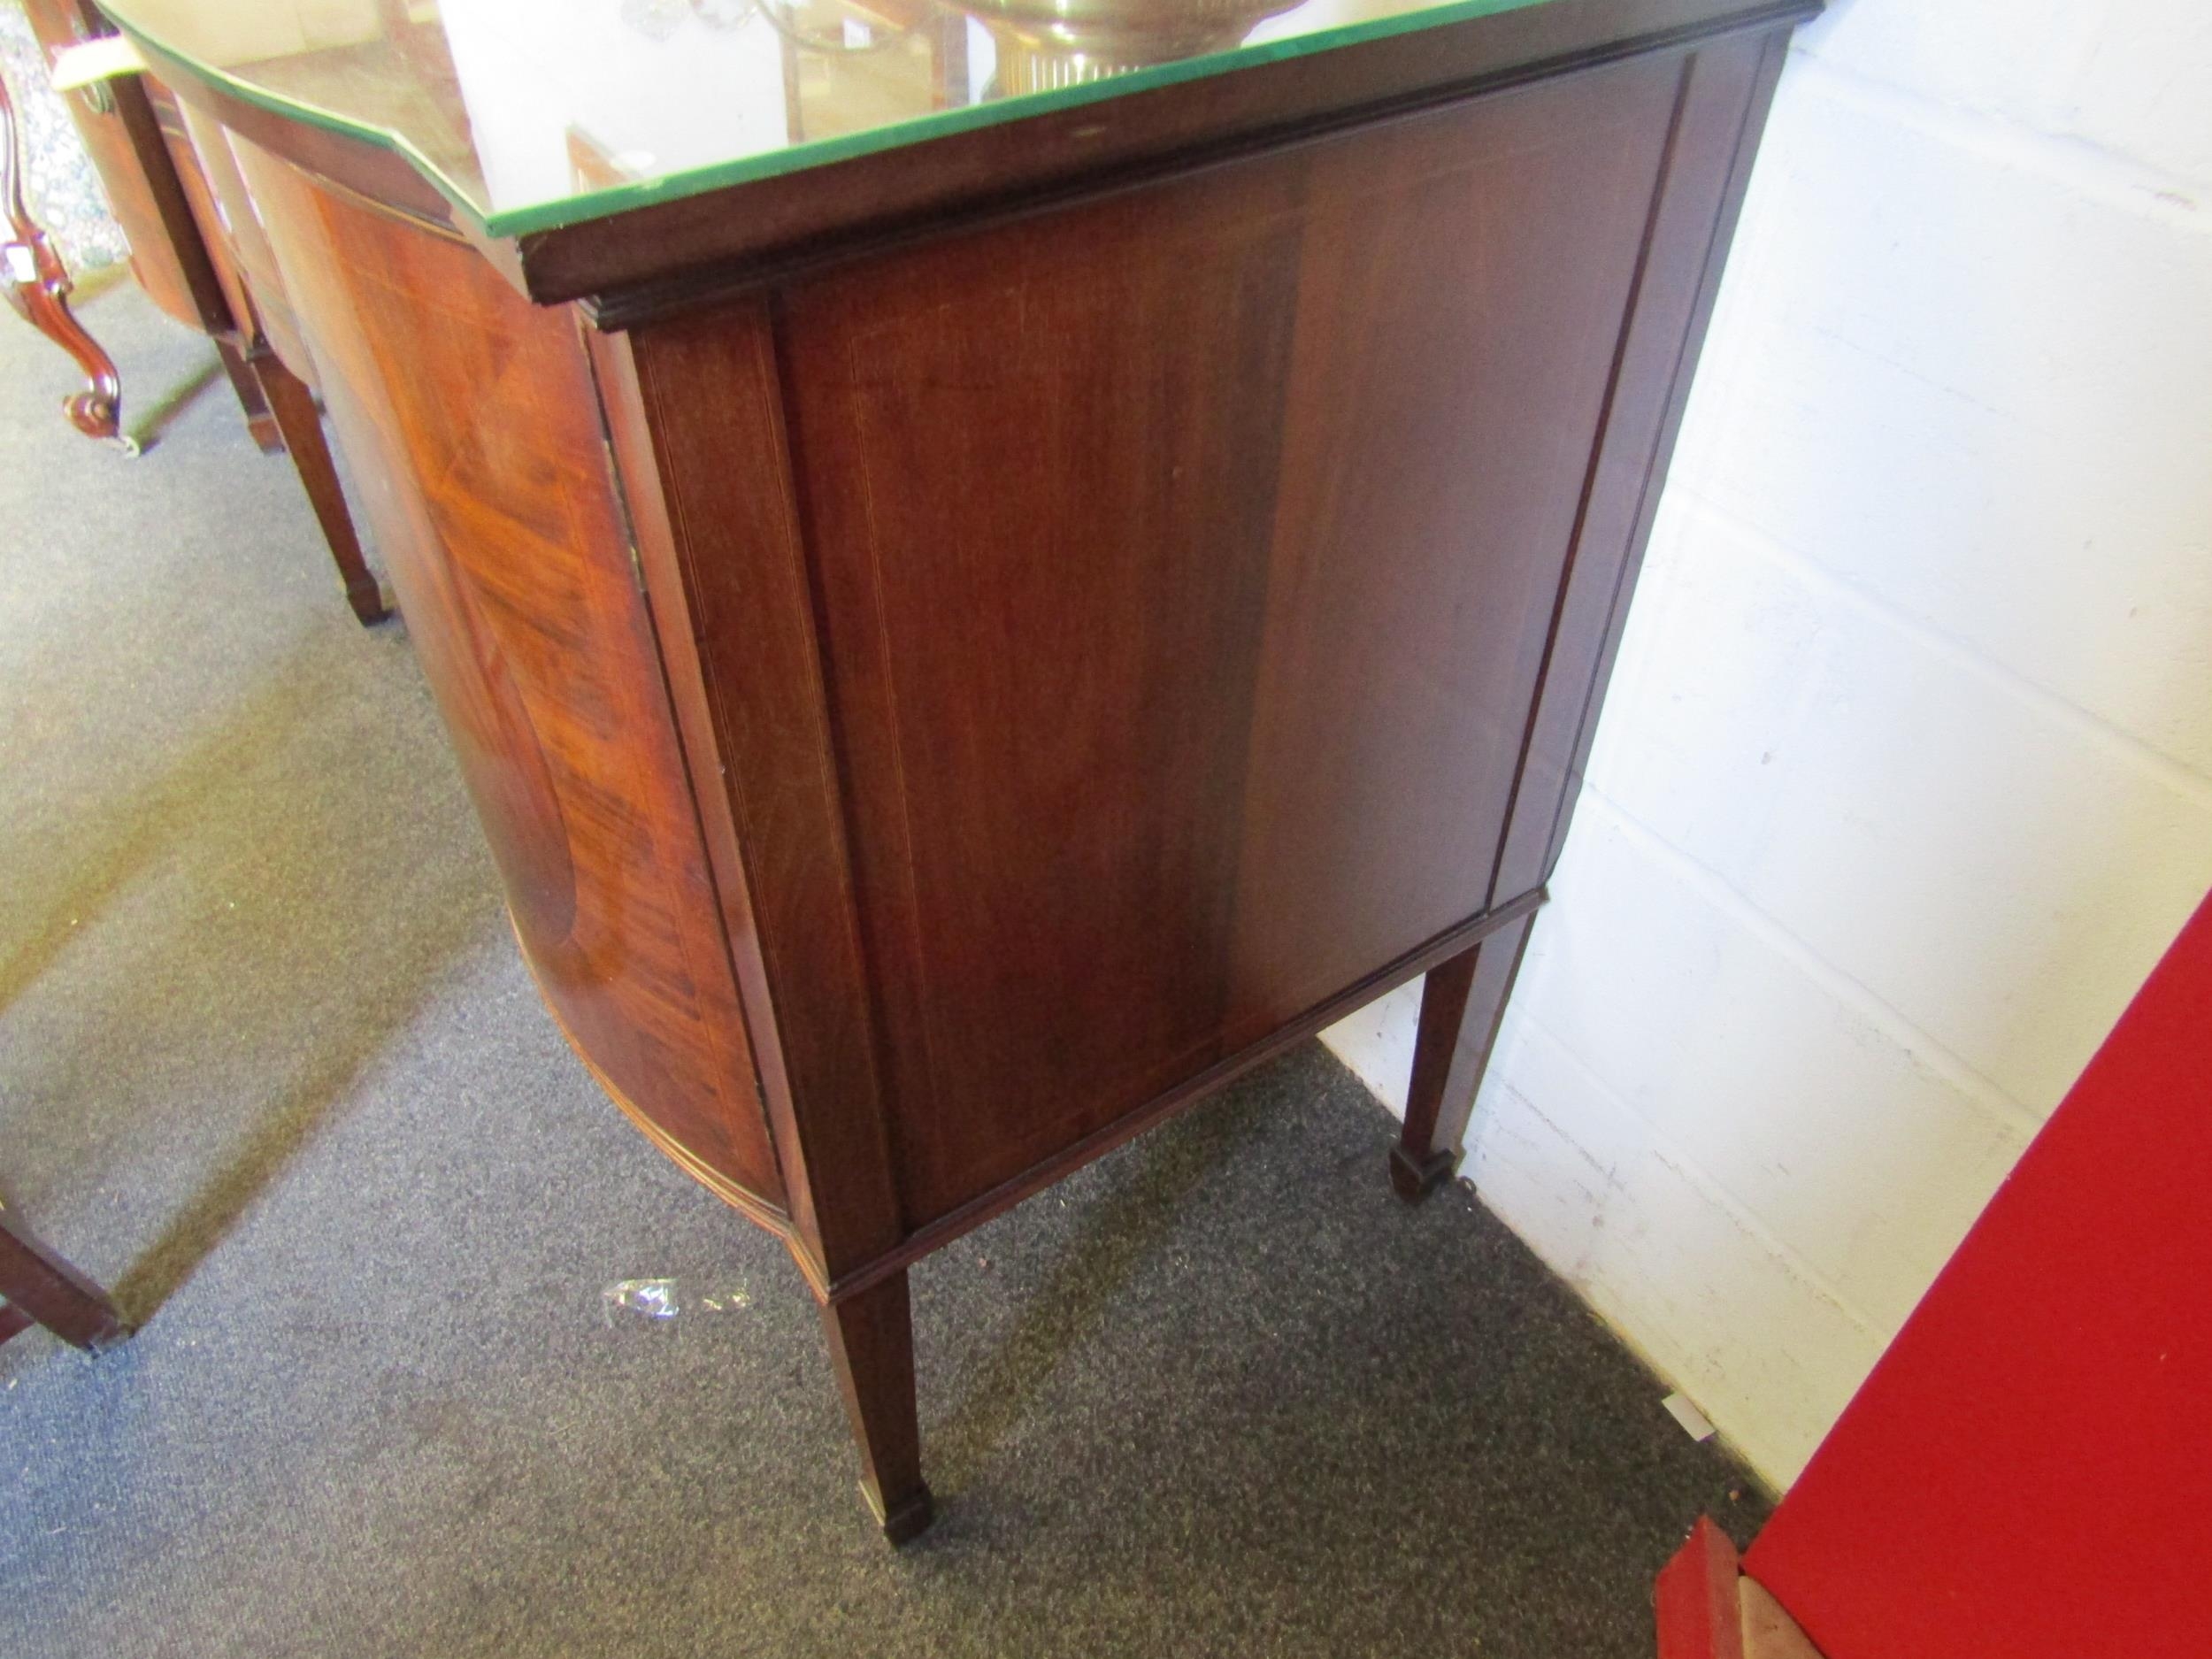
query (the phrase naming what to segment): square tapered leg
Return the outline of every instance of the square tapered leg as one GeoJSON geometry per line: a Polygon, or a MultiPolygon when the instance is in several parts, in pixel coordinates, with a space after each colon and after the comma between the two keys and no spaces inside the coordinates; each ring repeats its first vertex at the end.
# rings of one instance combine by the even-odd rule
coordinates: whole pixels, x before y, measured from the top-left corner
{"type": "Polygon", "coordinates": [[[1391,1154],[1390,1171],[1394,1189],[1406,1202],[1420,1202],[1452,1176],[1462,1160],[1466,1127],[1519,966],[1533,918],[1532,913],[1509,924],[1429,972],[1425,986],[1402,1140],[1391,1154]]]}
{"type": "Polygon", "coordinates": [[[910,1310],[907,1275],[902,1270],[874,1286],[822,1308],[833,1362],[862,1461],[862,1491],[890,1543],[902,1545],[926,1529],[933,1517],[932,1496],[921,1475],[910,1310]]]}

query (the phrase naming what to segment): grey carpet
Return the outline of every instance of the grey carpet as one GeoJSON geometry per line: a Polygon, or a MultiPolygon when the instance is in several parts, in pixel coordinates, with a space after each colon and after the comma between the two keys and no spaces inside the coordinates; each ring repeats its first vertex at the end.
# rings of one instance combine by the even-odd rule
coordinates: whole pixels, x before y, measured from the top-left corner
{"type": "Polygon", "coordinates": [[[1461,1187],[1409,1212],[1386,1188],[1386,1119],[1348,1074],[1311,1046],[925,1263],[915,1274],[925,1440],[942,1518],[926,1541],[895,1556],[865,1526],[814,1309],[781,1250],[665,1163],[599,1094],[545,1018],[511,949],[484,855],[402,631],[354,626],[286,464],[254,453],[208,350],[123,288],[89,306],[145,411],[194,387],[134,463],[78,439],[58,416],[68,365],[11,317],[0,324],[0,1192],[145,1322],[131,1343],[94,1360],[34,1331],[0,1350],[0,1652],[12,1655],[1649,1655],[1649,1578],[1701,1508],[1747,1532],[1761,1515],[1739,1471],[1661,1415],[1658,1387],[1461,1187]],[[657,1326],[606,1323],[604,1286],[666,1274],[726,1302],[657,1326]]]}

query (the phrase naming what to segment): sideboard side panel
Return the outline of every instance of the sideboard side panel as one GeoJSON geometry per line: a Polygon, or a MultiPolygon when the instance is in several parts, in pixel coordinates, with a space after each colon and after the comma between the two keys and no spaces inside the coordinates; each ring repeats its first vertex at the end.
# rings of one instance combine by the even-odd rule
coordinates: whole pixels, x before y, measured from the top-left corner
{"type": "Polygon", "coordinates": [[[601,430],[588,363],[570,314],[531,306],[472,248],[334,195],[243,140],[235,149],[323,378],[323,389],[398,595],[409,634],[443,715],[503,879],[518,939],[549,1004],[587,1062],[671,1155],[758,1219],[783,1225],[782,1193],[689,783],[601,430]]]}
{"type": "Polygon", "coordinates": [[[1316,141],[797,280],[774,301],[800,538],[810,573],[887,1111],[907,1225],[920,1228],[1174,1089],[1485,910],[1686,60],[1663,53],[1316,141]]]}
{"type": "Polygon", "coordinates": [[[1692,58],[1600,438],[1566,585],[1492,892],[1501,901],[1548,880],[1563,844],[1609,676],[1750,169],[1789,41],[1786,28],[1708,45],[1692,58]]]}

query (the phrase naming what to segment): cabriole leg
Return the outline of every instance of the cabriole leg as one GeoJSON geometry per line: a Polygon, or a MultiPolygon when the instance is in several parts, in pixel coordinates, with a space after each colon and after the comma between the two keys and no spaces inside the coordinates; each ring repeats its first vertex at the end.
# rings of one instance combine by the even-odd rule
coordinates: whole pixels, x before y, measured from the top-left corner
{"type": "Polygon", "coordinates": [[[862,1462],[862,1491],[890,1543],[900,1546],[926,1530],[933,1516],[932,1495],[921,1476],[910,1310],[907,1274],[902,1271],[876,1285],[822,1308],[833,1362],[862,1462]]]}
{"type": "Polygon", "coordinates": [[[87,388],[64,399],[65,416],[85,435],[116,442],[135,455],[137,445],[123,434],[120,425],[121,384],[113,361],[73,315],[68,303],[73,283],[42,228],[31,219],[23,191],[22,150],[16,113],[4,79],[0,81],[0,294],[19,314],[72,357],[87,378],[87,388]]]}
{"type": "Polygon", "coordinates": [[[1532,912],[1501,929],[1429,972],[1425,984],[1403,1131],[1389,1161],[1392,1182],[1401,1199],[1418,1203],[1450,1178],[1461,1161],[1466,1128],[1533,921],[1532,912]]]}

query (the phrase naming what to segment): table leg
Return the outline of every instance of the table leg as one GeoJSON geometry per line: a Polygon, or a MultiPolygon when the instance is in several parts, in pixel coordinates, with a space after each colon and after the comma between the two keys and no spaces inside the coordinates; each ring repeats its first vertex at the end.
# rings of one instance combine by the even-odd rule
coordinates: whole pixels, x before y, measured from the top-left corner
{"type": "Polygon", "coordinates": [[[0,288],[16,311],[74,359],[88,378],[88,388],[65,399],[66,418],[86,435],[113,442],[134,452],[136,446],[123,435],[120,425],[121,385],[113,360],[74,317],[67,303],[73,283],[42,228],[30,216],[22,189],[22,151],[15,110],[4,80],[0,80],[0,205],[8,219],[8,240],[0,245],[0,288]]]}
{"type": "Polygon", "coordinates": [[[96,1351],[121,1340],[127,1333],[119,1313],[102,1288],[0,1210],[0,1294],[5,1294],[9,1306],[0,1317],[0,1340],[14,1333],[34,1320],[73,1345],[96,1351]]]}
{"type": "Polygon", "coordinates": [[[250,433],[265,456],[287,453],[284,438],[247,352],[235,340],[219,334],[212,337],[224,368],[246,419],[250,433]]]}
{"type": "Polygon", "coordinates": [[[902,1271],[871,1287],[822,1308],[834,1368],[862,1462],[864,1495],[891,1544],[902,1545],[926,1530],[933,1517],[933,1498],[921,1475],[908,1274],[902,1271]]]}
{"type": "Polygon", "coordinates": [[[1462,1159],[1465,1131],[1532,924],[1532,911],[1431,970],[1425,983],[1403,1131],[1390,1157],[1390,1175],[1398,1195],[1409,1203],[1420,1202],[1452,1176],[1462,1159]]]}
{"type": "Polygon", "coordinates": [[[349,603],[365,627],[383,620],[389,612],[378,582],[367,565],[345,500],[312,391],[271,351],[262,350],[250,363],[324,533],[349,603]]]}

